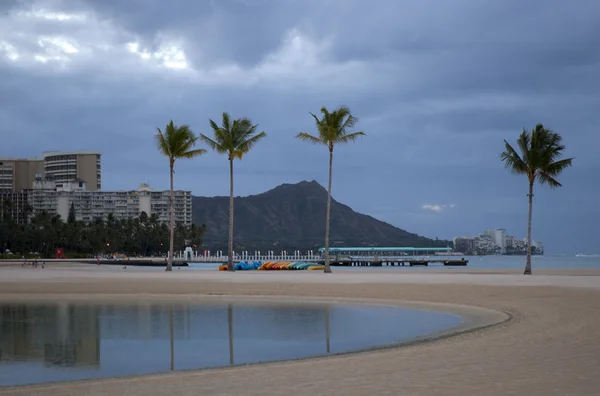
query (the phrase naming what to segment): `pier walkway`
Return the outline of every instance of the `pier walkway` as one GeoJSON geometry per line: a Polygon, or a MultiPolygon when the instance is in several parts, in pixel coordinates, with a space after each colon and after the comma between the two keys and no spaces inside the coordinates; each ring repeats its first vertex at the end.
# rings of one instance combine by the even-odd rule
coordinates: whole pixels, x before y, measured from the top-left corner
{"type": "MultiPolygon", "coordinates": [[[[452,249],[448,247],[444,248],[437,247],[425,248],[403,247],[346,247],[344,248],[329,248],[331,266],[427,266],[431,264],[440,264],[446,266],[466,266],[468,261],[463,258],[459,258],[452,254],[452,249]]],[[[276,255],[273,251],[262,254],[258,252],[242,252],[238,254],[234,253],[234,262],[247,261],[296,261],[322,263],[324,250],[322,247],[316,252],[309,251],[302,255],[300,251],[296,251],[289,255],[285,250],[276,255]]],[[[228,258],[218,251],[216,255],[210,255],[210,251],[201,256],[187,257],[188,262],[226,263],[228,258]]],[[[175,257],[185,259],[182,252],[175,257]]]]}

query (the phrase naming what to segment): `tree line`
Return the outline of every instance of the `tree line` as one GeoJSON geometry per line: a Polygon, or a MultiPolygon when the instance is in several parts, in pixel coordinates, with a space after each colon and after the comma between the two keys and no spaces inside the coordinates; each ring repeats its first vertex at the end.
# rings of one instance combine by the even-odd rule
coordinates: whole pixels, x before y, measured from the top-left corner
{"type": "MultiPolygon", "coordinates": [[[[63,248],[67,258],[93,257],[97,255],[112,255],[117,253],[129,255],[158,256],[166,255],[169,245],[169,227],[165,224],[160,224],[155,213],[149,216],[143,211],[139,217],[120,219],[111,214],[88,223],[75,220],[72,211],[65,223],[59,215],[53,215],[43,212],[35,216],[26,224],[17,224],[5,210],[11,203],[4,201],[2,207],[2,215],[0,219],[0,241],[1,253],[9,251],[16,257],[27,257],[36,256],[50,258],[55,256],[55,249],[63,248]]],[[[174,230],[174,248],[181,251],[187,246],[201,246],[206,227],[193,225],[189,226],[178,224],[174,230]]]]}

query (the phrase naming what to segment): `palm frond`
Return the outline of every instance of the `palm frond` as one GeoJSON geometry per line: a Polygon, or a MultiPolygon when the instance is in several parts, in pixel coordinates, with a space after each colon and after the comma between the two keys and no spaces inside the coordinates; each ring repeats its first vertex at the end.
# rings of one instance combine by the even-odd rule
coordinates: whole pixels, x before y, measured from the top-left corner
{"type": "Polygon", "coordinates": [[[211,119],[209,119],[209,123],[213,131],[213,132],[219,130],[220,128],[220,127],[216,122],[211,119]]]}
{"type": "Polygon", "coordinates": [[[191,150],[184,152],[181,156],[181,158],[192,158],[203,155],[207,153],[207,150],[203,149],[193,149],[195,150],[191,150]]]}
{"type": "Polygon", "coordinates": [[[157,128],[157,132],[154,136],[157,147],[159,151],[162,154],[169,157],[171,155],[168,143],[166,138],[160,128],[157,128]]]}
{"type": "Polygon", "coordinates": [[[214,140],[203,134],[199,134],[199,140],[206,144],[210,148],[215,151],[219,153],[223,153],[227,151],[219,144],[219,143],[214,140]]]}
{"type": "Polygon", "coordinates": [[[317,128],[318,130],[321,126],[321,121],[314,113],[310,112],[309,114],[314,118],[317,128]]]}
{"type": "Polygon", "coordinates": [[[504,139],[505,147],[505,151],[500,154],[500,158],[504,163],[506,168],[513,173],[518,174],[528,174],[528,167],[525,161],[521,157],[517,151],[504,139]]]}
{"type": "Polygon", "coordinates": [[[343,123],[341,127],[342,130],[345,131],[350,128],[353,128],[358,122],[358,118],[355,117],[348,113],[348,115],[346,119],[343,123]]]}
{"type": "Polygon", "coordinates": [[[366,135],[363,131],[359,132],[350,133],[339,136],[335,143],[338,144],[342,144],[352,142],[356,140],[358,138],[362,136],[366,136],[366,135]]]}
{"type": "Polygon", "coordinates": [[[232,129],[231,128],[230,116],[228,112],[223,112],[222,115],[222,125],[223,129],[228,130],[232,129]]]}
{"type": "Polygon", "coordinates": [[[546,184],[553,188],[561,187],[562,185],[561,183],[557,181],[554,177],[546,173],[546,172],[541,171],[536,175],[539,180],[541,184],[546,184]]]}
{"type": "Polygon", "coordinates": [[[564,159],[557,161],[553,162],[547,165],[542,169],[540,171],[550,176],[554,177],[559,175],[565,169],[572,166],[572,162],[573,158],[564,159]]]}
{"type": "Polygon", "coordinates": [[[316,137],[305,132],[301,132],[296,135],[296,138],[300,140],[307,141],[314,144],[326,144],[328,143],[321,138],[317,137],[316,137]]]}
{"type": "Polygon", "coordinates": [[[523,162],[527,164],[531,162],[530,154],[532,143],[529,133],[524,129],[517,140],[517,144],[521,152],[521,157],[523,162]]]}
{"type": "Polygon", "coordinates": [[[543,162],[541,163],[548,164],[554,162],[561,157],[565,147],[562,143],[562,137],[561,135],[551,131],[550,130],[545,138],[544,146],[546,147],[543,153],[543,162]]]}
{"type": "Polygon", "coordinates": [[[327,125],[326,120],[329,115],[326,108],[322,108],[321,111],[324,114],[322,119],[319,119],[313,112],[309,113],[313,118],[315,120],[315,124],[320,138],[323,142],[327,142],[328,140],[328,136],[327,125]]]}
{"type": "MultiPolygon", "coordinates": [[[[240,145],[240,149],[245,153],[251,150],[259,141],[265,137],[266,137],[266,133],[263,131],[251,137],[246,140],[241,144],[240,145]]],[[[253,125],[253,129],[257,128],[253,125]]]]}

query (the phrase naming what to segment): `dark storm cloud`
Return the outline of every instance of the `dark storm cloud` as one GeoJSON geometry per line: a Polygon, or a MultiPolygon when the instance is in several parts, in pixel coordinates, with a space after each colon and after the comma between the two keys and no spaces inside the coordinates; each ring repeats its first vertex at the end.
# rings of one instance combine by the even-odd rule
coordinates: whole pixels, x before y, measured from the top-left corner
{"type": "MultiPolygon", "coordinates": [[[[357,128],[369,134],[357,144],[337,148],[334,157],[334,196],[344,203],[414,232],[442,238],[479,232],[486,228],[503,227],[516,236],[523,237],[526,211],[525,180],[505,172],[498,158],[504,139],[514,142],[523,127],[531,129],[540,121],[564,134],[569,154],[576,157],[575,167],[565,172],[563,190],[538,189],[534,214],[534,237],[544,241],[549,251],[592,251],[600,241],[589,225],[600,221],[596,200],[600,187],[592,181],[600,162],[597,157],[600,77],[600,6],[595,0],[580,0],[572,4],[557,0],[456,1],[266,0],[161,1],[157,0],[0,1],[0,87],[1,155],[32,156],[51,149],[97,149],[103,151],[103,180],[106,188],[130,189],[142,181],[163,189],[168,181],[165,161],[156,152],[151,135],[170,120],[190,124],[194,131],[208,133],[208,118],[219,120],[223,110],[236,117],[248,116],[270,135],[236,166],[236,194],[259,193],[281,183],[315,179],[326,185],[327,150],[294,140],[298,131],[314,132],[314,123],[308,112],[318,112],[321,106],[349,105],[361,121],[357,128]]],[[[227,161],[211,153],[201,159],[177,163],[176,185],[200,195],[227,194],[227,161]]]]}

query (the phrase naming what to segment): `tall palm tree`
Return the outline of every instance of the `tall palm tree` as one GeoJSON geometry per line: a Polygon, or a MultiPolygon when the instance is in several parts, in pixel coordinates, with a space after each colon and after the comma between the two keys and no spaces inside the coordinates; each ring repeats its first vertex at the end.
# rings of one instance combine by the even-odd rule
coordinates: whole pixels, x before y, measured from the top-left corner
{"type": "Polygon", "coordinates": [[[321,144],[326,146],[329,151],[329,170],[328,193],[326,212],[325,243],[325,273],[331,273],[329,258],[330,213],[331,201],[333,152],[336,145],[355,141],[360,136],[364,136],[365,132],[349,132],[348,129],[353,128],[359,120],[352,115],[349,108],[345,106],[342,106],[329,113],[328,108],[322,107],[321,112],[322,117],[318,118],[315,114],[310,113],[316,123],[318,135],[314,136],[305,132],[298,133],[296,137],[301,140],[307,141],[314,144],[321,144]]]}
{"type": "Polygon", "coordinates": [[[524,274],[531,275],[531,237],[532,223],[533,189],[536,180],[553,188],[563,186],[557,179],[563,170],[571,166],[573,158],[561,159],[565,147],[562,143],[561,135],[549,129],[544,128],[542,124],[538,124],[530,133],[524,129],[517,141],[520,154],[504,139],[505,151],[500,154],[500,158],[512,173],[526,175],[529,183],[529,189],[528,198],[529,204],[527,238],[527,256],[524,274]]]}
{"type": "Polygon", "coordinates": [[[198,137],[212,149],[218,153],[227,155],[229,161],[230,175],[229,230],[228,253],[228,258],[227,271],[233,271],[233,240],[234,218],[234,195],[233,162],[236,158],[241,160],[245,154],[251,150],[255,145],[259,141],[266,136],[265,132],[256,133],[257,125],[253,125],[251,121],[246,118],[236,119],[232,121],[228,112],[222,113],[222,123],[220,126],[211,119],[209,122],[213,132],[213,137],[212,139],[203,134],[198,137]]]}
{"type": "Polygon", "coordinates": [[[174,252],[174,242],[175,220],[173,174],[174,176],[174,164],[177,159],[187,159],[196,157],[205,154],[207,150],[201,149],[193,149],[197,139],[191,130],[188,125],[175,126],[172,120],[166,126],[164,132],[158,127],[155,137],[156,142],[159,152],[169,158],[170,178],[170,230],[169,253],[168,261],[166,271],[172,271],[173,258],[174,252]]]}

